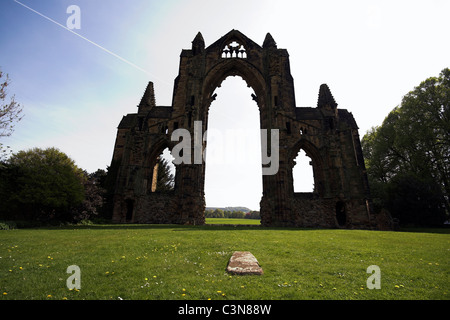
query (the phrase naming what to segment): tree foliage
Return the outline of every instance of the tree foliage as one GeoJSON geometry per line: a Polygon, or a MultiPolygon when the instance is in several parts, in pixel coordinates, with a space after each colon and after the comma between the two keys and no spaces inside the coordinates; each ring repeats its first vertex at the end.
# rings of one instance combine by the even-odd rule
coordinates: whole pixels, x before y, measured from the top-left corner
{"type": "Polygon", "coordinates": [[[102,205],[101,190],[96,187],[95,179],[90,178],[85,172],[76,166],[73,160],[57,149],[53,148],[43,149],[36,148],[26,151],[21,151],[12,155],[4,164],[0,171],[1,178],[0,187],[0,198],[2,205],[0,212],[3,219],[45,221],[55,220],[62,221],[75,221],[88,218],[91,214],[97,214],[96,208],[102,205]]]}
{"type": "Polygon", "coordinates": [[[157,178],[156,191],[159,192],[165,192],[170,191],[174,189],[174,183],[175,177],[171,170],[171,168],[168,160],[161,157],[160,158],[158,162],[157,174],[157,178]]]}
{"type": "MultiPolygon", "coordinates": [[[[3,72],[0,69],[0,138],[10,136],[14,130],[15,123],[20,121],[23,117],[22,112],[22,106],[16,102],[14,96],[11,97],[9,102],[5,101],[8,94],[6,89],[10,82],[8,75],[6,75],[6,79],[3,78],[4,76],[3,72]]],[[[4,148],[2,143],[0,143],[0,159],[4,158],[8,148],[4,148]]]]}
{"type": "Polygon", "coordinates": [[[260,215],[259,211],[254,211],[244,212],[240,210],[225,210],[218,208],[214,209],[209,209],[205,210],[205,217],[208,218],[220,218],[249,219],[260,219],[260,215]]]}
{"type": "Polygon", "coordinates": [[[84,192],[84,196],[83,200],[80,204],[73,206],[70,210],[70,220],[77,221],[88,220],[94,216],[103,213],[102,210],[105,203],[105,199],[106,191],[103,187],[104,180],[106,176],[106,172],[100,169],[95,172],[90,174],[83,172],[84,177],[82,178],[84,192]]]}
{"type": "Polygon", "coordinates": [[[446,68],[440,73],[439,77],[430,77],[403,97],[401,105],[393,109],[384,120],[381,126],[372,128],[362,139],[362,146],[366,161],[366,166],[372,192],[378,202],[376,204],[387,207],[394,216],[404,222],[419,224],[439,224],[438,221],[445,219],[444,211],[450,212],[449,198],[450,194],[450,69],[446,68]],[[428,219],[431,214],[437,219],[428,219]]]}

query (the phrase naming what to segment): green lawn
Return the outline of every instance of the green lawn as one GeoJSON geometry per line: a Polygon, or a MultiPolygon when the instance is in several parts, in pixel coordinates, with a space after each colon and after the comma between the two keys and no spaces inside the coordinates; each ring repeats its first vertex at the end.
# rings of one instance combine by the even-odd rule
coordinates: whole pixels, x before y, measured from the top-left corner
{"type": "Polygon", "coordinates": [[[240,225],[260,225],[260,220],[258,219],[243,219],[223,218],[206,218],[205,220],[206,224],[221,224],[240,225]]]}
{"type": "Polygon", "coordinates": [[[97,225],[76,227],[6,230],[0,231],[0,299],[42,299],[46,300],[77,299],[210,299],[214,300],[237,299],[449,299],[450,237],[448,230],[436,230],[416,232],[392,232],[349,230],[312,230],[265,228],[250,226],[184,226],[162,225],[97,225]],[[252,251],[265,272],[262,276],[230,276],[224,270],[233,251],[252,251]],[[66,281],[70,275],[66,271],[69,265],[78,265],[81,271],[81,290],[67,290],[66,281]],[[366,271],[370,265],[378,265],[381,271],[381,289],[369,290],[365,284],[370,275],[366,271]]]}

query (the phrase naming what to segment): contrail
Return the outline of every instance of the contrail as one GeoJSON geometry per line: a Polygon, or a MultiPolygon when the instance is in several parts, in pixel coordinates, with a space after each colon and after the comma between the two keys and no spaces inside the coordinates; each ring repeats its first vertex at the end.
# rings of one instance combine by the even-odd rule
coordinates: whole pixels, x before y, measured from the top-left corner
{"type": "Polygon", "coordinates": [[[124,62],[137,69],[165,83],[167,83],[163,80],[159,79],[144,69],[131,62],[124,58],[105,48],[98,44],[79,34],[70,29],[56,21],[39,12],[20,2],[16,0],[13,1],[17,3],[31,11],[48,20],[77,36],[90,43],[104,51],[124,62]]]}

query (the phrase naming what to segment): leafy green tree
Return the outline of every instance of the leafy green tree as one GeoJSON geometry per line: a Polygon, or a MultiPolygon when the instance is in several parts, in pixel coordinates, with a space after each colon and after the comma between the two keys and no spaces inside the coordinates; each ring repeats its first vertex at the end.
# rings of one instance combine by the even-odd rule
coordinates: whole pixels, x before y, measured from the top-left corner
{"type": "Polygon", "coordinates": [[[175,179],[174,175],[171,171],[171,169],[168,160],[165,159],[161,157],[160,158],[158,162],[157,174],[157,178],[156,191],[159,192],[165,192],[170,191],[174,189],[174,179],[175,179]]]}
{"type": "Polygon", "coordinates": [[[224,218],[224,211],[221,209],[215,209],[212,214],[213,217],[216,218],[224,218]]]}
{"type": "Polygon", "coordinates": [[[259,211],[250,211],[246,213],[245,216],[246,219],[260,219],[260,215],[259,211]]]}
{"type": "Polygon", "coordinates": [[[402,225],[411,225],[424,227],[431,226],[441,226],[446,217],[444,205],[442,200],[443,196],[439,184],[432,180],[425,180],[418,176],[411,173],[404,173],[396,175],[387,186],[386,199],[386,205],[395,216],[400,221],[402,225]]]}
{"type": "Polygon", "coordinates": [[[239,210],[237,211],[233,211],[231,214],[231,218],[235,218],[242,219],[245,217],[245,213],[239,210]]]}
{"type": "Polygon", "coordinates": [[[70,209],[70,218],[74,221],[78,222],[84,220],[88,220],[95,216],[99,215],[102,211],[105,201],[106,190],[102,186],[106,177],[106,171],[99,169],[95,172],[90,174],[84,171],[84,177],[82,181],[84,190],[84,197],[82,202],[78,205],[72,206],[70,209]]]}
{"type": "MultiPolygon", "coordinates": [[[[11,83],[7,74],[6,78],[2,79],[4,76],[0,69],[0,138],[10,136],[14,130],[15,123],[20,121],[23,117],[22,112],[22,106],[15,101],[15,97],[13,95],[8,102],[5,101],[7,97],[7,86],[11,83]]],[[[9,147],[5,148],[0,141],[0,159],[6,158],[6,154],[9,147]]]]}
{"type": "Polygon", "coordinates": [[[113,202],[115,190],[117,176],[119,169],[121,163],[117,160],[113,159],[110,166],[108,166],[104,177],[102,177],[98,180],[101,187],[105,191],[104,196],[104,203],[100,211],[100,216],[105,219],[111,219],[113,210],[114,203],[113,202]]]}
{"type": "Polygon", "coordinates": [[[44,221],[55,220],[71,220],[71,209],[79,207],[85,199],[84,181],[86,180],[82,170],[76,166],[73,160],[57,149],[53,148],[43,149],[35,148],[27,151],[21,151],[11,156],[5,163],[6,167],[3,171],[3,175],[7,178],[1,189],[1,197],[4,202],[4,214],[14,215],[13,219],[27,219],[44,221]]]}
{"type": "Polygon", "coordinates": [[[430,77],[403,97],[401,105],[393,109],[384,120],[381,126],[372,128],[362,139],[362,146],[365,157],[367,171],[373,195],[376,199],[375,204],[379,206],[388,206],[393,216],[402,217],[403,221],[409,221],[405,216],[414,206],[407,205],[417,201],[437,204],[436,208],[425,207],[416,205],[415,208],[421,208],[422,218],[428,221],[432,221],[425,217],[432,212],[443,220],[442,207],[449,213],[450,209],[449,199],[450,195],[450,69],[446,68],[440,73],[439,77],[430,77]],[[417,190],[410,189],[411,192],[403,192],[408,184],[422,187],[417,190]]]}
{"type": "Polygon", "coordinates": [[[206,209],[205,212],[205,218],[213,218],[213,210],[209,209],[206,209]]]}

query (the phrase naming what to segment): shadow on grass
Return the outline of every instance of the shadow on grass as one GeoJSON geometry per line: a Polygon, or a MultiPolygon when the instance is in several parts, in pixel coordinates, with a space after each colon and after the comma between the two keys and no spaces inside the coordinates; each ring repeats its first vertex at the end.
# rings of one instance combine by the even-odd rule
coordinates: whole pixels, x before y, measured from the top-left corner
{"type": "MultiPolygon", "coordinates": [[[[267,230],[267,231],[271,230],[275,231],[279,230],[288,231],[307,231],[330,230],[338,230],[349,231],[352,229],[308,228],[282,227],[266,227],[255,224],[216,224],[194,225],[168,224],[120,224],[106,223],[104,224],[72,225],[48,226],[40,226],[20,227],[16,229],[29,229],[52,230],[71,230],[76,229],[85,230],[89,229],[94,230],[140,230],[171,229],[174,231],[215,231],[238,230],[267,230]]],[[[389,232],[399,232],[422,233],[445,234],[450,234],[450,228],[416,228],[410,227],[408,228],[402,228],[398,231],[386,231],[389,232]]],[[[377,232],[377,230],[362,230],[365,231],[370,231],[377,232]]],[[[358,229],[353,229],[356,230],[362,231],[358,229]]]]}
{"type": "Polygon", "coordinates": [[[423,228],[410,227],[406,228],[400,228],[399,232],[421,233],[431,233],[446,234],[450,234],[450,227],[438,228],[423,228]]]}
{"type": "Polygon", "coordinates": [[[44,226],[25,229],[54,230],[75,230],[73,229],[82,230],[156,230],[158,229],[163,230],[172,229],[172,231],[180,232],[187,231],[191,232],[194,231],[213,231],[252,230],[256,231],[261,230],[288,230],[297,231],[301,230],[310,231],[318,230],[319,229],[305,228],[272,227],[264,227],[260,225],[246,225],[238,224],[234,225],[222,224],[189,225],[170,224],[94,224],[90,225],[72,225],[50,226],[44,226]]]}

